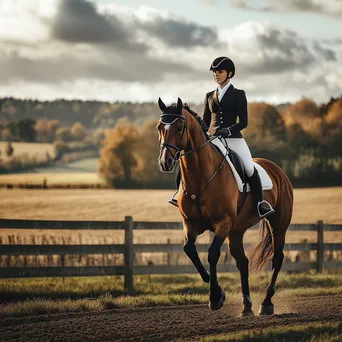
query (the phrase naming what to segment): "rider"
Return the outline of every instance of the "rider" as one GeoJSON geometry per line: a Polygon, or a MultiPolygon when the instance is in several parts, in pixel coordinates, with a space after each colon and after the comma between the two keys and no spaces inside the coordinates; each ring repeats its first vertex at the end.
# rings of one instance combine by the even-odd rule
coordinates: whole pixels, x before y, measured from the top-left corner
{"type": "MultiPolygon", "coordinates": [[[[218,85],[217,89],[206,94],[204,102],[204,110],[203,119],[208,128],[208,135],[219,135],[225,138],[230,149],[234,151],[241,157],[245,171],[248,177],[248,182],[251,187],[253,195],[257,202],[257,210],[260,217],[265,217],[273,213],[275,209],[264,199],[261,181],[257,169],[254,167],[250,151],[240,131],[247,127],[248,122],[247,103],[245,92],[234,87],[230,81],[235,74],[235,66],[232,60],[227,57],[218,57],[212,63],[209,70],[213,72],[214,79],[218,85]]],[[[177,201],[174,197],[178,191],[177,191],[168,202],[178,207],[177,201]]],[[[178,172],[177,179],[177,184],[179,189],[180,177],[180,172],[178,172]]]]}

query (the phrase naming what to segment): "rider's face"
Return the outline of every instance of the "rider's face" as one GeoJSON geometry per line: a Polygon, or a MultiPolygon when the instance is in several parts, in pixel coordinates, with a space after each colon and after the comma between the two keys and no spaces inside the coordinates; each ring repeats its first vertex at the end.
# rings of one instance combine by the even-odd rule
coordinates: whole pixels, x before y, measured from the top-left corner
{"type": "Polygon", "coordinates": [[[227,75],[227,71],[225,70],[215,70],[214,72],[213,70],[213,75],[215,80],[217,84],[221,84],[222,83],[226,80],[227,75]]]}

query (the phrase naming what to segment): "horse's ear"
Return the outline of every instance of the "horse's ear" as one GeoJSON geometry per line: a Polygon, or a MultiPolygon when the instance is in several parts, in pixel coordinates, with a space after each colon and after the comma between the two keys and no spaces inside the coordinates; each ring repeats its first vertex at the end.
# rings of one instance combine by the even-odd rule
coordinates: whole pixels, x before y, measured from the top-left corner
{"type": "Polygon", "coordinates": [[[162,101],[160,97],[159,96],[158,103],[159,107],[162,112],[164,112],[166,109],[167,108],[163,101],[162,101]]]}
{"type": "Polygon", "coordinates": [[[180,113],[182,112],[183,104],[181,99],[179,97],[177,103],[177,108],[180,113]]]}

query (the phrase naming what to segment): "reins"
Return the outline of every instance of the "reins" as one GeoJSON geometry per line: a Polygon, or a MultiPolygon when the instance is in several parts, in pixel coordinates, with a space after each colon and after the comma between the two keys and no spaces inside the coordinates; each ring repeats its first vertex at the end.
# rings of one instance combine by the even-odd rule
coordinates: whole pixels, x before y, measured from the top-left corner
{"type": "MultiPolygon", "coordinates": [[[[185,116],[178,114],[170,114],[162,112],[161,117],[166,116],[173,116],[178,117],[170,123],[166,123],[161,120],[161,123],[170,125],[177,121],[179,118],[184,120],[184,125],[182,131],[181,136],[178,142],[178,146],[164,142],[164,143],[160,145],[160,149],[165,148],[169,151],[172,156],[176,161],[185,156],[191,153],[199,150],[206,145],[212,141],[218,138],[218,136],[213,136],[204,143],[188,151],[181,153],[180,144],[183,138],[185,131],[187,136],[187,144],[189,139],[188,130],[188,124],[186,120],[185,116]],[[172,151],[171,148],[176,150],[175,155],[172,151]]],[[[185,185],[182,179],[181,183],[184,193],[190,197],[191,199],[195,200],[199,194],[210,182],[222,168],[224,162],[228,153],[228,148],[227,152],[224,156],[218,168],[214,173],[204,185],[196,194],[189,194],[185,189],[185,185]]]]}

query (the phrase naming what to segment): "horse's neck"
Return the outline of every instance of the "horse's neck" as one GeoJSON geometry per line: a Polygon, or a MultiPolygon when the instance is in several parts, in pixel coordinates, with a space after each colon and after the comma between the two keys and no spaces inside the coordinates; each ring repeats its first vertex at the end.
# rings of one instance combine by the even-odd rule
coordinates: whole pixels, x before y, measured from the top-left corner
{"type": "MultiPolygon", "coordinates": [[[[181,170],[182,174],[182,178],[185,185],[190,186],[196,188],[202,184],[206,182],[218,166],[218,153],[214,150],[214,146],[209,142],[199,149],[199,150],[192,152],[181,158],[180,165],[181,170]]],[[[189,137],[189,142],[187,147],[187,151],[189,151],[204,144],[206,141],[203,134],[199,133],[189,137]]]]}

